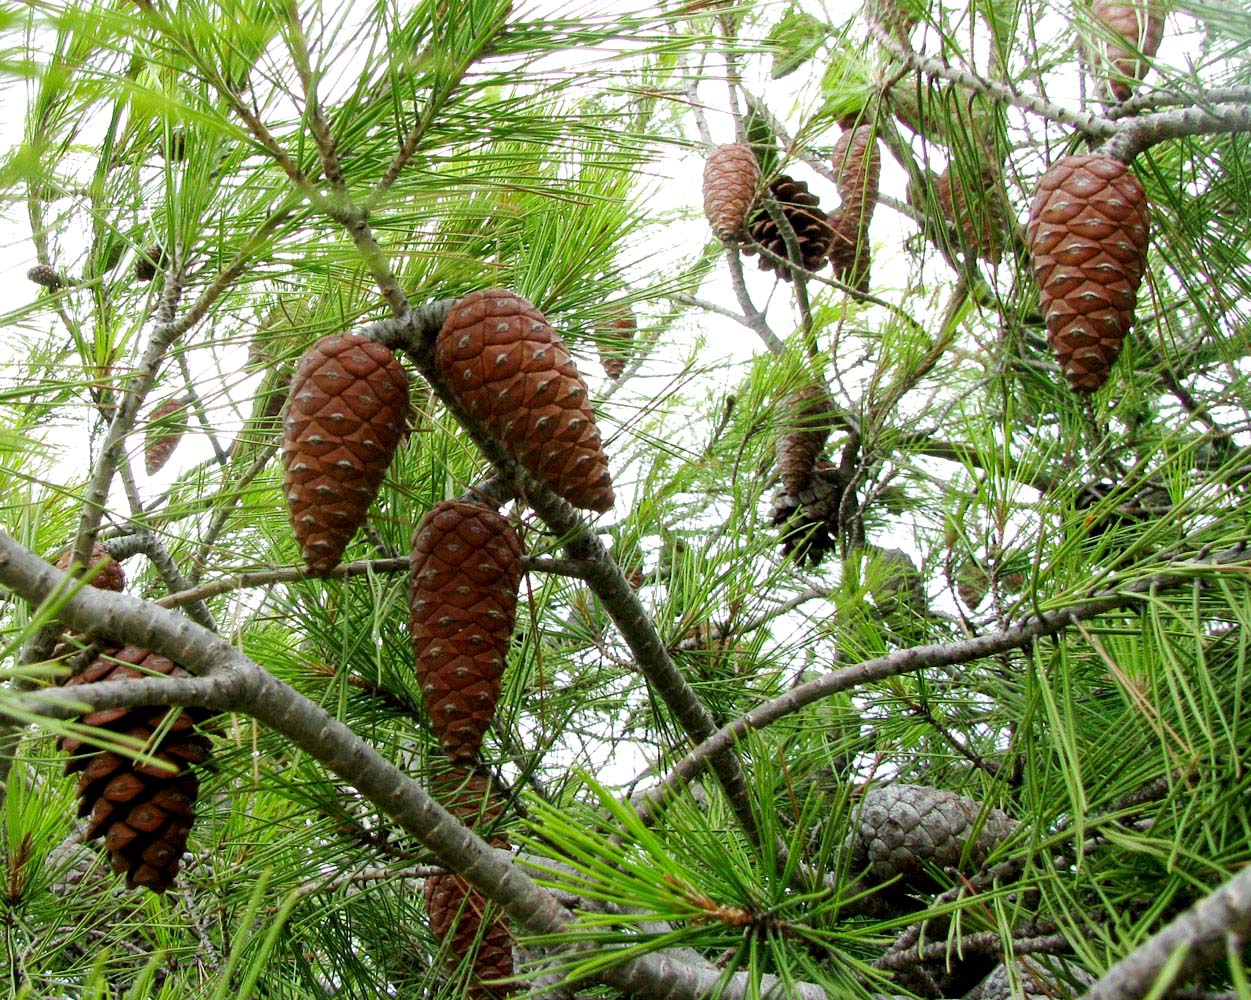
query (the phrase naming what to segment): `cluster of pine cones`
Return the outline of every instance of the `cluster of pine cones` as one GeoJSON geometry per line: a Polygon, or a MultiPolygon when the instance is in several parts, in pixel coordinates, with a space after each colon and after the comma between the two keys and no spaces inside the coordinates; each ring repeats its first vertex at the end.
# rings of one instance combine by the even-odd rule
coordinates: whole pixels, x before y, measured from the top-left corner
{"type": "Polygon", "coordinates": [[[872,127],[849,120],[832,153],[832,165],[841,202],[831,213],[825,213],[806,182],[781,173],[761,189],[762,173],[754,150],[747,144],[728,144],[714,148],[706,159],[703,184],[705,213],[715,236],[728,244],[742,244],[744,253],[761,255],[759,267],[791,282],[796,266],[807,272],[818,271],[831,262],[836,279],[864,293],[869,289],[869,223],[878,200],[880,153],[872,127]]]}
{"type": "MultiPolygon", "coordinates": [[[[1065,156],[1042,176],[1030,207],[1026,236],[1050,345],[1073,392],[1086,397],[1104,385],[1132,324],[1150,239],[1146,191],[1124,161],[1102,152],[1065,156]]],[[[790,282],[797,270],[814,272],[831,262],[836,279],[861,292],[868,292],[870,277],[869,223],[879,196],[880,154],[872,125],[848,118],[832,150],[832,167],[841,204],[826,215],[806,183],[785,174],[764,178],[756,151],[744,142],[717,146],[708,153],[703,174],[703,209],[714,236],[727,245],[761,257],[760,265],[790,282]]],[[[773,524],[783,527],[783,552],[816,563],[832,545],[844,485],[834,464],[819,460],[829,429],[830,400],[823,385],[814,384],[786,402],[792,425],[779,438],[778,457],[783,486],[775,498],[773,524]]],[[[1162,40],[1164,21],[1160,0],[1093,0],[1082,55],[1105,96],[1118,102],[1128,99],[1162,40]]],[[[927,180],[937,204],[965,251],[998,265],[1011,224],[1000,196],[1000,169],[987,165],[970,178],[950,168],[927,180]]],[[[889,1],[872,5],[870,16],[902,42],[918,22],[915,16],[901,17],[889,1]]]]}
{"type": "MultiPolygon", "coordinates": [[[[507,837],[497,829],[504,802],[477,758],[499,698],[521,576],[522,542],[496,507],[479,500],[450,500],[432,507],[413,534],[409,591],[409,627],[424,706],[446,759],[436,769],[433,792],[446,808],[497,847],[507,847],[507,837]]],[[[435,342],[434,362],[460,406],[533,477],[576,507],[599,512],[610,510],[615,500],[605,454],[584,384],[563,341],[533,304],[507,290],[491,289],[470,294],[452,306],[435,342]]],[[[284,488],[294,532],[309,572],[324,576],[336,567],[375,497],[403,433],[408,409],[408,379],[396,356],[384,346],[357,334],[324,337],[304,355],[292,381],[283,435],[284,488]]],[[[433,931],[447,944],[450,969],[471,958],[467,996],[479,1000],[506,995],[507,987],[490,984],[512,974],[512,945],[506,919],[457,874],[428,878],[424,892],[433,931]]],[[[633,328],[633,319],[618,311],[609,320],[633,328]]]]}
{"type": "MultiPolygon", "coordinates": [[[[423,702],[445,758],[435,769],[432,790],[446,808],[497,847],[508,847],[499,825],[504,803],[478,758],[499,697],[521,577],[522,542],[495,506],[473,499],[438,503],[423,519],[412,537],[409,626],[423,702]]],[[[452,306],[435,342],[435,364],[457,401],[530,475],[577,508],[609,511],[616,497],[586,388],[563,341],[532,304],[509,290],[491,289],[470,294],[452,306]]],[[[348,333],[322,338],[305,353],[291,381],[282,440],[283,487],[293,531],[310,575],[327,575],[337,566],[376,496],[403,435],[409,412],[409,379],[393,351],[364,336],[348,333]]],[[[91,816],[88,837],[103,837],[116,869],[127,873],[128,884],[163,890],[172,884],[194,817],[197,778],[191,766],[207,762],[208,738],[196,729],[207,713],[158,707],[93,712],[81,721],[145,741],[148,755],[143,764],[109,751],[84,751],[83,740],[61,740],[80,779],[81,813],[91,816]]],[[[432,928],[448,944],[450,968],[473,956],[467,996],[481,1000],[507,995],[508,987],[491,984],[512,973],[512,948],[506,918],[456,874],[429,878],[425,892],[432,928]]],[[[177,675],[183,668],[149,650],[110,645],[68,683],[82,684],[154,673],[177,675]]],[[[150,416],[146,452],[150,472],[168,460],[187,401],[175,399],[160,404],[150,416]]],[[[120,570],[100,548],[94,585],[120,591],[125,582],[120,570]]],[[[607,321],[634,327],[619,307],[607,321]]]]}

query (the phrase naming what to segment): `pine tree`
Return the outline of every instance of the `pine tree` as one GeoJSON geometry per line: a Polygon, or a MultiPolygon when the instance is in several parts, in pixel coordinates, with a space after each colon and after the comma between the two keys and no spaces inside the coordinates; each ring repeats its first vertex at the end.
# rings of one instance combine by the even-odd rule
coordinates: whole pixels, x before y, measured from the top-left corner
{"type": "Polygon", "coordinates": [[[0,625],[6,655],[0,692],[0,993],[17,997],[462,997],[956,997],[1238,995],[1251,887],[1247,810],[1248,432],[1250,26],[1223,8],[1174,5],[1122,62],[1090,48],[1103,14],[1010,4],[521,4],[505,0],[368,4],[51,0],[0,17],[8,106],[19,110],[0,173],[17,260],[0,385],[0,625]],[[339,454],[372,438],[374,393],[322,391],[353,429],[304,422],[299,362],[313,346],[346,337],[408,373],[407,405],[391,400],[389,463],[339,454]],[[282,430],[294,423],[321,476],[300,516],[352,514],[332,557],[310,568],[287,510],[282,430]],[[456,579],[411,591],[414,529],[449,508],[470,508],[495,549],[443,539],[456,579]],[[183,402],[188,433],[157,476],[142,475],[152,411],[169,399],[183,402]],[[463,684],[475,696],[456,734],[431,723],[431,699],[463,684]],[[731,148],[742,173],[713,169],[711,231],[702,180],[710,151],[731,148]],[[427,670],[417,621],[456,647],[427,670]],[[865,137],[856,184],[845,173],[854,136],[865,137]],[[463,310],[506,296],[507,315],[463,310]],[[1093,162],[1126,181],[1090,185],[1093,162]],[[820,380],[819,407],[795,399],[820,380]],[[628,303],[633,339],[615,339],[628,303]]]}

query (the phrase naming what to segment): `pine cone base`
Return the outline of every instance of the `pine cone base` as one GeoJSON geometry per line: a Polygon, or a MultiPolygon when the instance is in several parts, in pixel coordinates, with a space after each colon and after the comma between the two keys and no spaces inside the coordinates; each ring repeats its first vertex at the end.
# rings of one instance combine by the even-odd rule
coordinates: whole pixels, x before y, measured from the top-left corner
{"type": "Polygon", "coordinates": [[[512,940],[506,917],[457,874],[434,875],[426,880],[424,892],[431,928],[437,937],[448,944],[447,967],[454,973],[467,958],[472,963],[469,983],[465,995],[470,1000],[502,1000],[514,992],[509,984],[490,985],[488,981],[510,977],[513,972],[512,940]]]}

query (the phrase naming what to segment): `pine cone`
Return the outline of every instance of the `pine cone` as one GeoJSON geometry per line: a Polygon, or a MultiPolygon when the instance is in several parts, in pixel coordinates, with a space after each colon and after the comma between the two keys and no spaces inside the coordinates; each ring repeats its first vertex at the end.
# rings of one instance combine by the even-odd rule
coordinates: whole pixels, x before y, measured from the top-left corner
{"type": "Polygon", "coordinates": [[[633,311],[627,304],[621,303],[613,307],[607,318],[600,323],[597,345],[602,365],[607,376],[614,381],[620,378],[625,368],[629,353],[629,344],[633,340],[637,326],[633,311]]]}
{"type": "MultiPolygon", "coordinates": [[[[120,564],[113,560],[107,551],[101,544],[95,542],[89,561],[89,568],[93,569],[99,564],[103,563],[103,567],[97,571],[90,582],[91,586],[100,589],[119,592],[125,589],[125,574],[120,564]]],[[[72,547],[62,553],[55,564],[56,568],[64,572],[69,569],[72,555],[72,547]]]]}
{"type": "Polygon", "coordinates": [[[533,305],[509,290],[491,289],[472,293],[453,306],[436,341],[435,363],[466,410],[536,478],[576,507],[604,513],[615,501],[605,455],[584,384],[562,339],[533,305]]]}
{"type": "Polygon", "coordinates": [[[284,491],[293,528],[309,572],[320,575],[333,570],[363,520],[382,483],[385,473],[403,432],[408,411],[408,378],[395,355],[385,346],[355,333],[323,337],[303,356],[292,381],[283,437],[284,491]]]}
{"type": "MultiPolygon", "coordinates": [[[[78,784],[79,816],[90,816],[85,839],[104,838],[114,872],[126,874],[128,887],[145,886],[159,893],[172,886],[193,822],[199,780],[188,765],[204,763],[210,753],[209,738],[195,731],[196,722],[203,722],[212,714],[203,709],[174,709],[158,706],[107,709],[86,714],[81,722],[144,741],[152,758],[176,768],[176,772],[136,761],[113,752],[87,748],[81,738],[65,736],[59,740],[59,748],[72,756],[66,766],[66,774],[81,772],[78,784]]],[[[161,674],[173,677],[188,676],[185,670],[167,658],[138,647],[126,646],[103,651],[83,672],[65,683],[71,686],[161,674]]]]}
{"type": "Polygon", "coordinates": [[[1149,236],[1145,189],[1122,161],[1097,153],[1068,156],[1055,163],[1041,179],[1031,206],[1027,237],[1050,343],[1074,391],[1084,395],[1095,391],[1105,383],[1134,317],[1136,294],[1145,267],[1149,236]]]}
{"type": "MultiPolygon", "coordinates": [[[[813,272],[823,266],[831,245],[832,231],[826,216],[820,209],[817,197],[809,192],[806,182],[796,180],[786,175],[781,175],[769,185],[769,191],[794,231],[798,241],[803,269],[813,272]]],[[[783,258],[788,258],[788,250],[785,239],[766,209],[761,207],[751,219],[749,230],[754,243],[783,258]]],[[[762,255],[758,265],[761,270],[771,270],[787,281],[792,280],[791,267],[762,255]]],[[[744,253],[751,254],[758,252],[757,246],[744,247],[744,253]]]]}
{"type": "Polygon", "coordinates": [[[410,628],[418,679],[432,724],[445,752],[454,760],[472,759],[479,751],[483,736],[494,714],[513,626],[521,571],[521,542],[509,524],[492,509],[480,503],[456,500],[435,505],[414,533],[409,588],[410,628]]]}
{"type": "Polygon", "coordinates": [[[1007,228],[1007,217],[999,192],[999,173],[997,168],[987,166],[978,172],[977,190],[970,192],[960,174],[953,175],[949,166],[934,182],[934,191],[944,217],[953,225],[964,246],[992,264],[997,265],[1002,258],[1007,228]]]}
{"type": "Polygon", "coordinates": [[[845,211],[867,228],[878,200],[881,157],[873,126],[863,125],[842,132],[834,147],[831,157],[838,191],[845,211]]]}
{"type": "Polygon", "coordinates": [[[791,395],[785,402],[786,424],[777,442],[777,454],[783,488],[789,495],[798,496],[807,484],[820,453],[830,432],[833,403],[824,385],[811,384],[791,395]]]}
{"type": "Polygon", "coordinates": [[[710,153],[705,163],[703,178],[704,211],[715,236],[724,242],[730,242],[739,236],[754,202],[761,175],[759,161],[750,147],[744,144],[729,144],[716,147],[710,153]]]}
{"type": "Polygon", "coordinates": [[[145,467],[147,475],[152,476],[167,463],[179,443],[184,432],[183,422],[186,406],[185,402],[177,398],[170,398],[156,406],[148,415],[148,426],[145,438],[145,467]]]}
{"type": "Polygon", "coordinates": [[[846,212],[846,206],[839,205],[827,218],[831,234],[829,258],[833,268],[835,279],[862,293],[868,293],[870,287],[871,249],[867,226],[856,219],[854,212],[846,212]]]}
{"type": "Polygon", "coordinates": [[[499,827],[505,807],[505,800],[489,775],[472,768],[450,762],[434,772],[430,782],[431,792],[444,808],[494,847],[507,847],[507,837],[499,827]]]}
{"type": "Polygon", "coordinates": [[[1100,75],[1102,85],[1113,99],[1121,103],[1130,97],[1136,84],[1143,79],[1150,67],[1148,61],[1158,50],[1164,31],[1164,10],[1159,0],[1092,0],[1090,11],[1092,29],[1086,40],[1085,48],[1092,71],[1100,75]]]}
{"type": "Polygon", "coordinates": [[[62,277],[54,267],[46,264],[36,264],[28,270],[26,276],[30,281],[51,291],[56,291],[63,287],[64,283],[62,277]]]}
{"type": "Polygon", "coordinates": [[[780,489],[775,495],[771,524],[784,528],[780,539],[784,556],[793,555],[797,563],[819,564],[825,553],[835,548],[837,536],[838,515],[844,489],[844,483],[837,467],[829,461],[821,461],[816,464],[804,488],[796,496],[780,489]]]}
{"type": "Polygon", "coordinates": [[[166,264],[166,255],[163,247],[158,244],[154,244],[145,248],[134,261],[134,277],[141,282],[148,282],[154,278],[158,270],[166,264]]]}
{"type": "Polygon", "coordinates": [[[491,904],[457,874],[446,874],[427,877],[424,892],[432,932],[450,946],[445,965],[454,972],[467,956],[473,955],[471,979],[465,994],[468,1000],[501,1000],[513,992],[510,985],[489,986],[483,981],[509,977],[513,974],[512,941],[506,915],[493,905],[485,927],[481,926],[491,904]]]}

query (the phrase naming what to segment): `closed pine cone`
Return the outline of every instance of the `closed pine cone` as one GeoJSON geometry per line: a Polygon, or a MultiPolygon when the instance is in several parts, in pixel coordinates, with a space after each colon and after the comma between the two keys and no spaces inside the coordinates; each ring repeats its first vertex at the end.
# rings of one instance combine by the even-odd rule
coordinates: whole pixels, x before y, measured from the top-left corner
{"type": "MultiPolygon", "coordinates": [[[[824,264],[831,245],[832,231],[825,213],[820,210],[818,197],[808,191],[807,183],[782,174],[769,185],[769,190],[794,232],[798,242],[803,270],[818,271],[824,264]]],[[[761,207],[750,221],[750,234],[756,244],[784,259],[789,259],[785,237],[765,207],[761,207]]],[[[762,255],[758,265],[761,270],[771,270],[787,281],[792,280],[791,266],[762,255]]],[[[757,253],[756,247],[748,246],[743,251],[748,254],[757,253]]]]}
{"type": "Polygon", "coordinates": [[[867,293],[870,287],[871,249],[867,226],[857,219],[854,212],[848,212],[843,204],[830,213],[828,220],[831,236],[829,259],[832,265],[835,279],[862,293],[867,293]]]}
{"type": "Polygon", "coordinates": [[[1164,11],[1160,0],[1093,0],[1090,11],[1093,26],[1086,42],[1087,55],[1093,70],[1100,76],[1102,85],[1114,100],[1123,102],[1131,96],[1134,87],[1146,74],[1149,68],[1148,60],[1155,55],[1162,40],[1164,28],[1164,11]]]}
{"type": "MultiPolygon", "coordinates": [[[[59,741],[59,748],[71,755],[65,773],[78,773],[79,816],[90,816],[85,836],[89,840],[103,837],[114,872],[125,873],[128,887],[144,886],[160,893],[172,885],[194,821],[199,782],[191,765],[202,764],[210,754],[210,740],[193,728],[211,715],[207,710],[193,708],[181,710],[159,706],[105,709],[84,715],[82,723],[143,740],[151,756],[176,770],[138,762],[111,751],[90,749],[78,737],[64,736],[59,741]]],[[[72,686],[161,674],[170,677],[188,676],[185,670],[167,658],[143,648],[126,646],[103,651],[85,670],[65,683],[72,686]]]]}
{"type": "Polygon", "coordinates": [[[783,489],[793,496],[797,496],[806,485],[831,429],[832,400],[824,386],[812,383],[790,396],[783,405],[787,415],[787,422],[778,440],[777,451],[783,489]]]}
{"type": "Polygon", "coordinates": [[[831,156],[838,192],[845,210],[866,227],[869,223],[878,200],[881,157],[873,126],[863,125],[843,131],[836,142],[831,156]]]}
{"type": "Polygon", "coordinates": [[[953,175],[949,166],[934,182],[935,195],[946,220],[953,225],[964,247],[992,264],[998,264],[1002,258],[1007,226],[1006,214],[998,191],[999,179],[998,169],[986,167],[978,172],[976,190],[970,192],[969,185],[960,172],[953,175]]]}
{"type": "Polygon", "coordinates": [[[509,524],[495,510],[476,502],[453,500],[434,506],[414,533],[409,586],[410,630],[419,684],[436,735],[448,756],[459,761],[475,758],[495,712],[512,631],[521,572],[521,542],[509,524]]]}
{"type": "Polygon", "coordinates": [[[506,915],[455,873],[427,877],[424,892],[431,929],[437,937],[448,944],[446,964],[450,971],[455,971],[467,956],[473,955],[471,977],[465,996],[470,1000],[501,1000],[514,992],[509,985],[488,986],[485,981],[509,977],[513,974],[512,941],[506,915]]]}
{"type": "Polygon", "coordinates": [[[710,153],[705,163],[703,178],[704,211],[715,236],[722,241],[730,241],[741,234],[745,222],[754,202],[761,175],[758,159],[750,147],[744,144],[728,144],[716,147],[710,153]]]}
{"type": "Polygon", "coordinates": [[[1149,240],[1148,206],[1142,185],[1122,161],[1098,153],[1068,156],[1058,161],[1042,177],[1031,206],[1027,237],[1047,328],[1048,341],[1075,393],[1092,394],[1105,383],[1135,316],[1136,294],[1144,271],[1149,240]]]}
{"type": "Polygon", "coordinates": [[[177,398],[170,398],[157,405],[148,415],[148,426],[145,438],[145,470],[150,477],[161,469],[169,460],[180,441],[184,431],[182,422],[186,407],[184,402],[177,398]]]}
{"type": "Polygon", "coordinates": [[[615,500],[607,461],[585,386],[561,337],[550,327],[542,313],[524,298],[508,290],[490,289],[469,294],[451,309],[435,343],[435,363],[461,404],[531,475],[576,507],[599,512],[610,510],[615,500]]]}
{"type": "Polygon", "coordinates": [[[623,374],[629,353],[629,344],[633,340],[637,327],[635,316],[628,304],[620,303],[612,308],[608,316],[599,325],[599,337],[597,344],[602,365],[607,376],[615,382],[623,374]]]}
{"type": "Polygon", "coordinates": [[[507,838],[500,826],[506,802],[490,775],[470,766],[446,761],[435,769],[430,782],[430,791],[444,808],[494,847],[507,846],[507,838]]]}
{"type": "Polygon", "coordinates": [[[292,526],[310,573],[325,574],[334,568],[362,522],[380,487],[404,430],[408,411],[408,378],[394,354],[385,346],[355,333],[323,337],[303,356],[291,384],[283,437],[284,493],[292,526]]]}

